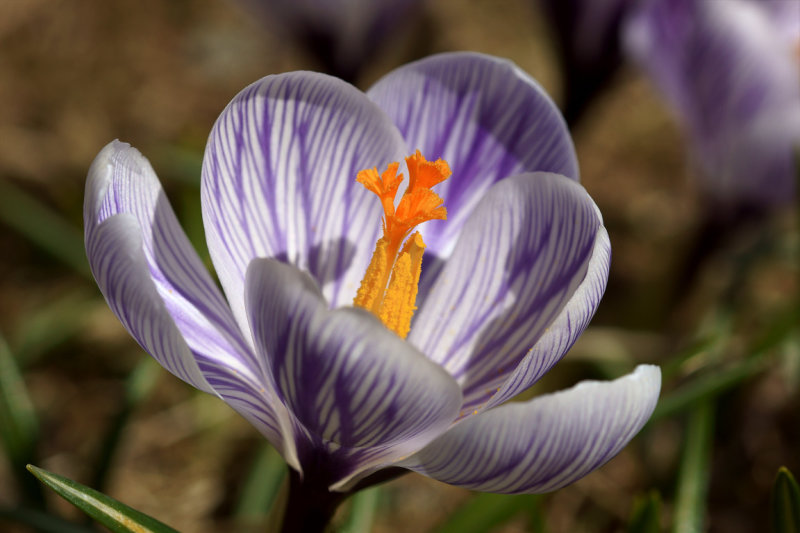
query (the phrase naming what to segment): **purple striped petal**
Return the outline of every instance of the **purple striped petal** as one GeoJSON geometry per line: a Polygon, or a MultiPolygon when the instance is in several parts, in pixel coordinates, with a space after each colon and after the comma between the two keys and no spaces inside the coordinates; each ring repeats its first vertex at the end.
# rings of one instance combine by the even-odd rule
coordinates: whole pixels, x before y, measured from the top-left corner
{"type": "Polygon", "coordinates": [[[693,153],[703,172],[701,183],[709,196],[723,205],[758,206],[791,203],[796,186],[795,151],[800,145],[800,64],[798,60],[800,5],[796,1],[780,2],[737,0],[718,2],[690,0],[656,0],[641,3],[641,7],[631,18],[626,29],[626,44],[630,53],[653,79],[687,127],[693,153]]]}
{"type": "Polygon", "coordinates": [[[658,367],[642,364],[631,374],[611,382],[583,382],[568,390],[539,397],[524,403],[510,403],[477,416],[465,420],[409,459],[397,464],[444,482],[478,491],[502,493],[538,493],[552,491],[572,483],[601,466],[617,454],[636,434],[650,417],[658,399],[661,377],[658,367]]]}
{"type": "MultiPolygon", "coordinates": [[[[85,234],[89,261],[94,270],[107,259],[103,254],[105,246],[95,253],[93,243],[97,229],[106,220],[118,214],[130,214],[136,221],[145,263],[136,265],[152,280],[170,316],[200,364],[221,364],[258,375],[265,371],[264,364],[258,362],[237,326],[227,303],[182,230],[150,164],[138,151],[126,144],[115,141],[105,147],[96,158],[89,172],[84,205],[85,234]]],[[[108,300],[111,288],[100,285],[108,300]]]]}
{"type": "MultiPolygon", "coordinates": [[[[575,181],[560,175],[544,173],[528,173],[502,180],[491,189],[466,223],[455,249],[413,322],[409,340],[457,379],[462,386],[464,397],[463,415],[482,409],[483,405],[504,383],[561,314],[591,316],[600,298],[580,298],[568,305],[586,279],[585,291],[601,293],[607,276],[608,254],[601,251],[597,262],[591,263],[597,245],[606,245],[604,238],[597,238],[603,226],[599,211],[583,188],[575,181]],[[594,270],[588,276],[590,263],[594,270]]],[[[572,330],[562,330],[557,349],[567,349],[583,324],[576,323],[572,330]]],[[[550,366],[563,354],[535,351],[544,361],[527,361],[527,365],[550,366]]],[[[549,337],[542,342],[553,343],[557,340],[549,337]]]]}
{"type": "Polygon", "coordinates": [[[151,166],[139,152],[126,144],[114,141],[102,150],[91,167],[87,182],[84,210],[87,256],[95,278],[110,307],[137,342],[167,370],[198,389],[220,396],[252,422],[284,455],[291,464],[297,464],[292,442],[284,442],[284,436],[291,439],[291,431],[281,430],[288,424],[285,409],[276,401],[273,391],[264,385],[266,365],[257,361],[252,350],[243,339],[227,304],[180,227],[151,166]]]}
{"type": "Polygon", "coordinates": [[[271,259],[260,259],[252,262],[247,274],[247,309],[258,348],[271,364],[278,394],[310,435],[313,445],[325,447],[334,460],[347,464],[340,467],[335,476],[342,477],[381,462],[391,462],[420,448],[447,429],[457,414],[461,401],[460,388],[449,375],[402,339],[384,327],[377,318],[362,309],[346,308],[330,310],[311,278],[293,267],[271,259]]]}
{"type": "Polygon", "coordinates": [[[528,171],[555,172],[578,180],[578,167],[572,141],[560,112],[538,83],[511,62],[482,54],[461,52],[436,55],[398,68],[377,82],[367,93],[396,123],[411,149],[419,149],[427,159],[445,158],[453,171],[452,177],[437,188],[448,210],[448,223],[430,223],[420,228],[431,253],[439,257],[447,256],[457,235],[473,208],[493,183],[508,176],[528,171]]]}
{"type": "Polygon", "coordinates": [[[607,232],[602,226],[598,231],[586,276],[558,316],[529,351],[514,371],[486,404],[485,409],[499,405],[519,394],[534,384],[562,358],[577,340],[592,318],[605,290],[609,273],[611,250],[607,232]]]}
{"type": "Polygon", "coordinates": [[[184,381],[203,391],[214,394],[214,390],[207,382],[186,342],[174,322],[155,286],[148,270],[148,263],[143,252],[143,245],[140,226],[135,218],[127,213],[113,216],[92,229],[86,240],[87,253],[94,276],[111,309],[138,343],[165,368],[184,381]]]}
{"type": "Polygon", "coordinates": [[[355,181],[357,171],[373,167],[384,168],[387,163],[402,160],[407,151],[398,131],[387,117],[357,89],[335,78],[312,72],[294,72],[264,78],[243,90],[224,110],[212,130],[204,159],[202,182],[203,213],[209,249],[218,274],[239,323],[246,327],[244,280],[247,266],[253,258],[272,257],[296,266],[312,274],[332,307],[351,303],[367,265],[381,226],[382,211],[376,198],[355,181]]]}

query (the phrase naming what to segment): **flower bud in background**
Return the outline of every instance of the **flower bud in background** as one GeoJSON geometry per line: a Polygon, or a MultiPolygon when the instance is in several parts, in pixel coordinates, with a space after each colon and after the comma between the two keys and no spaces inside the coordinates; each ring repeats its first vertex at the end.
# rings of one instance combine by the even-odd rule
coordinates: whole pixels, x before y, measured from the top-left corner
{"type": "Polygon", "coordinates": [[[591,102],[609,83],[621,62],[619,30],[626,11],[633,4],[633,0],[541,0],[540,4],[552,27],[556,41],[557,51],[563,74],[564,83],[562,109],[568,124],[573,125],[578,121],[591,102]]]}
{"type": "Polygon", "coordinates": [[[401,31],[409,28],[421,8],[422,0],[243,0],[243,4],[261,17],[270,29],[302,47],[318,61],[319,67],[327,73],[351,82],[355,81],[362,68],[384,45],[401,31]]]}
{"type": "Polygon", "coordinates": [[[728,217],[744,212],[763,209],[792,202],[795,193],[796,155],[800,142],[800,3],[793,1],[742,0],[712,1],[688,0],[653,0],[642,3],[626,22],[624,43],[628,52],[653,80],[670,104],[686,129],[692,156],[702,177],[701,187],[716,210],[728,217]]]}

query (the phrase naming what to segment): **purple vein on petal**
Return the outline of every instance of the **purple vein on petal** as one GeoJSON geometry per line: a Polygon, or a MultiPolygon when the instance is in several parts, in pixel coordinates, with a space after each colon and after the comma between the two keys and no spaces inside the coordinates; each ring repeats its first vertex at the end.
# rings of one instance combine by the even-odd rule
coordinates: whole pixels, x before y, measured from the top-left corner
{"type": "Polygon", "coordinates": [[[273,257],[307,271],[318,281],[327,300],[335,307],[351,300],[368,261],[374,240],[380,228],[379,206],[355,180],[356,173],[365,168],[384,165],[403,156],[406,150],[398,131],[385,115],[360,92],[339,80],[315,73],[298,72],[267,77],[240,93],[222,114],[212,133],[204,164],[203,185],[204,214],[211,255],[241,325],[246,323],[243,308],[244,273],[250,260],[259,257],[273,257]]]}
{"type": "Polygon", "coordinates": [[[474,211],[442,273],[415,319],[409,340],[445,368],[461,383],[465,397],[464,411],[468,412],[480,406],[500,387],[559,314],[586,275],[597,232],[601,223],[597,209],[582,187],[565,177],[546,173],[525,174],[504,180],[496,185],[474,211]]]}

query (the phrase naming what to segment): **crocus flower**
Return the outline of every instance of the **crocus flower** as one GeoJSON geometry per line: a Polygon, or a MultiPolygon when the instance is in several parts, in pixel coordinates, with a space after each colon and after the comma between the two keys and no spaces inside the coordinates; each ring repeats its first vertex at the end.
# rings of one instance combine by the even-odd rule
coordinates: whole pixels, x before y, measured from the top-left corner
{"type": "Polygon", "coordinates": [[[594,98],[607,86],[622,61],[620,42],[620,29],[626,12],[636,0],[538,0],[550,23],[554,35],[564,83],[562,108],[568,124],[576,124],[594,98]]]}
{"type": "Polygon", "coordinates": [[[225,295],[219,290],[182,232],[151,166],[138,151],[115,140],[101,151],[89,171],[84,212],[87,254],[96,279],[110,306],[134,338],[170,372],[201,390],[217,395],[248,419],[281,453],[294,471],[292,479],[306,515],[315,499],[363,487],[388,467],[400,467],[470,489],[506,493],[551,491],[576,480],[608,461],[634,436],[652,413],[660,388],[660,371],[647,365],[613,382],[585,382],[569,390],[520,403],[505,402],[534,383],[564,355],[590,320],[606,286],[610,246],[598,209],[579,183],[574,149],[564,123],[553,103],[533,80],[509,62],[478,54],[455,53],[435,56],[393,70],[365,94],[336,78],[307,71],[268,76],[244,89],[222,112],[209,137],[202,172],[202,210],[209,250],[225,295]],[[410,179],[405,195],[394,205],[401,170],[410,179]],[[400,327],[382,313],[407,315],[400,327]],[[423,280],[414,298],[424,248],[423,280]]]}
{"type": "Polygon", "coordinates": [[[359,72],[378,50],[389,41],[402,28],[408,28],[421,8],[422,0],[240,0],[244,5],[259,16],[265,24],[284,38],[295,42],[312,54],[327,72],[350,81],[356,79],[359,72]]]}
{"type": "Polygon", "coordinates": [[[655,82],[686,127],[693,155],[704,178],[701,183],[707,196],[724,211],[753,210],[791,202],[795,192],[795,156],[800,144],[800,4],[794,0],[730,0],[723,2],[700,0],[653,0],[643,2],[626,24],[626,47],[655,82]]]}

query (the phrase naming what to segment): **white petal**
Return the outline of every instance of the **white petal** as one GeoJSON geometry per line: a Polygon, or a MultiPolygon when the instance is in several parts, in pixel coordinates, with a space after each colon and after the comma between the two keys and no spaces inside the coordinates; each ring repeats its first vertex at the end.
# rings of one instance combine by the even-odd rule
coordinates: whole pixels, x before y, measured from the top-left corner
{"type": "Polygon", "coordinates": [[[415,455],[398,464],[444,482],[478,491],[502,493],[537,493],[553,491],[577,480],[603,465],[620,451],[646,423],[655,407],[660,389],[661,374],[657,366],[641,365],[632,374],[611,382],[583,382],[569,390],[539,397],[525,403],[510,403],[463,421],[415,455]]]}
{"type": "MultiPolygon", "coordinates": [[[[476,208],[465,225],[454,251],[414,320],[409,340],[461,382],[465,397],[464,416],[480,408],[499,389],[566,307],[586,278],[602,224],[599,212],[589,196],[577,182],[556,174],[532,173],[505,179],[495,185],[476,208]]],[[[607,255],[604,262],[594,264],[589,283],[592,292],[601,292],[607,276],[607,255]]],[[[600,298],[574,300],[581,314],[591,316],[600,298]]],[[[534,364],[549,365],[562,356],[561,352],[538,354],[549,359],[534,364]]],[[[561,338],[556,348],[566,350],[572,342],[561,338]]],[[[578,332],[563,331],[570,336],[578,332]]]]}
{"type": "Polygon", "coordinates": [[[419,149],[427,159],[445,158],[453,172],[452,177],[437,187],[448,211],[447,223],[431,222],[420,228],[431,254],[441,258],[448,256],[453,242],[471,211],[493,183],[508,176],[528,171],[554,172],[578,180],[578,166],[571,138],[559,110],[537,82],[511,62],[483,54],[460,52],[435,55],[400,67],[379,80],[367,93],[396,123],[411,149],[419,149]]]}
{"type": "Polygon", "coordinates": [[[248,327],[244,305],[244,282],[246,269],[251,260],[260,257],[272,257],[291,264],[312,274],[332,307],[351,303],[367,265],[381,228],[382,211],[378,199],[355,180],[359,170],[375,167],[383,171],[387,163],[401,160],[408,152],[398,131],[384,113],[355,88],[330,76],[308,72],[293,72],[266,77],[248,87],[235,97],[218,119],[211,133],[203,165],[202,192],[204,221],[210,254],[240,326],[248,327]]]}
{"type": "Polygon", "coordinates": [[[149,163],[139,152],[123,143],[112,142],[98,155],[90,170],[87,182],[84,209],[87,256],[94,276],[111,309],[141,346],[171,373],[199,389],[219,396],[247,418],[275,445],[293,466],[297,462],[286,412],[264,380],[265,362],[260,364],[244,339],[221,293],[189,243],[177,220],[149,163]]]}
{"type": "MultiPolygon", "coordinates": [[[[252,261],[247,274],[247,307],[258,348],[271,366],[278,394],[309,434],[313,445],[318,441],[328,454],[328,460],[337,464],[326,466],[343,477],[355,475],[358,471],[382,462],[391,462],[420,448],[447,429],[457,413],[462,400],[459,387],[448,374],[405,341],[384,327],[377,318],[363,309],[345,308],[330,310],[312,280],[294,267],[269,259],[252,261]]],[[[340,480],[330,479],[331,485],[340,480]]]]}

